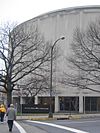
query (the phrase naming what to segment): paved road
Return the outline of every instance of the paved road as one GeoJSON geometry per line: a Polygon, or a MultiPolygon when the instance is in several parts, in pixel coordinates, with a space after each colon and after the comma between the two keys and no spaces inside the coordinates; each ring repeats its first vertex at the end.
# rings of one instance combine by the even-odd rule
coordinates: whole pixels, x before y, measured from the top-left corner
{"type": "Polygon", "coordinates": [[[19,124],[24,128],[27,133],[100,133],[100,118],[88,118],[90,119],[86,119],[72,120],[59,120],[43,121],[20,121],[19,124]]]}

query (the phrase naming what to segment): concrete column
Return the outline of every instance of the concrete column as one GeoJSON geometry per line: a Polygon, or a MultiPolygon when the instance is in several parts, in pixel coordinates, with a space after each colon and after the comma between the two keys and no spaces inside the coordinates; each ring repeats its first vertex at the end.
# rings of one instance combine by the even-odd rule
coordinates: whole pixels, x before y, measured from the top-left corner
{"type": "Polygon", "coordinates": [[[38,96],[35,96],[35,104],[38,104],[38,96]]]}
{"type": "Polygon", "coordinates": [[[59,110],[59,101],[58,96],[55,96],[55,112],[58,112],[59,110]]]}
{"type": "Polygon", "coordinates": [[[23,104],[23,98],[24,97],[20,96],[20,104],[23,104]]]}
{"type": "Polygon", "coordinates": [[[79,113],[83,113],[83,96],[81,94],[79,97],[79,113]]]}
{"type": "Polygon", "coordinates": [[[22,96],[22,104],[25,104],[25,100],[22,96]]]}

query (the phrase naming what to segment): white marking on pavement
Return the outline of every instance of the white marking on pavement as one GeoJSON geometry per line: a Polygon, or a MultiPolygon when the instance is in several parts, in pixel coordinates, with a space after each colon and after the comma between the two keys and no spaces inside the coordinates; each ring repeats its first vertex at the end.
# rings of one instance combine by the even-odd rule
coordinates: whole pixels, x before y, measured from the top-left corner
{"type": "Polygon", "coordinates": [[[50,123],[48,123],[37,121],[33,121],[27,120],[28,122],[39,123],[37,124],[42,124],[50,126],[55,127],[62,129],[63,129],[76,133],[90,133],[88,132],[87,132],[80,130],[68,127],[63,126],[50,123]]]}
{"type": "Polygon", "coordinates": [[[21,133],[26,133],[26,132],[15,120],[14,122],[15,126],[17,127],[20,132],[21,133]]]}

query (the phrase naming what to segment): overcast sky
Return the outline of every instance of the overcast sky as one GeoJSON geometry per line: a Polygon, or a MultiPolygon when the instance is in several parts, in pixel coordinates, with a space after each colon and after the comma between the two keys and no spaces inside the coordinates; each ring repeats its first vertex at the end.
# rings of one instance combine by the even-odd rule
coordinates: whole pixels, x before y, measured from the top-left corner
{"type": "Polygon", "coordinates": [[[100,0],[0,0],[0,24],[6,23],[8,21],[12,22],[16,22],[20,23],[35,17],[44,13],[46,13],[50,11],[53,11],[59,9],[70,7],[80,6],[89,5],[100,5],[100,0]]]}

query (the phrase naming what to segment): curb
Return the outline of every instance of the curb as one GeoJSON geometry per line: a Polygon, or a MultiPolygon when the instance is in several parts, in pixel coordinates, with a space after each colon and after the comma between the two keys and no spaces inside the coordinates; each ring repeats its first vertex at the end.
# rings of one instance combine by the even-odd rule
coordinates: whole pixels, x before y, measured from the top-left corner
{"type": "Polygon", "coordinates": [[[33,118],[31,117],[28,119],[36,121],[43,120],[43,121],[48,120],[67,120],[80,119],[81,117],[77,115],[78,116],[71,116],[71,115],[67,117],[56,117],[50,118],[46,117],[40,118],[33,118]]]}

